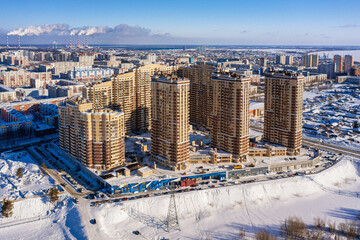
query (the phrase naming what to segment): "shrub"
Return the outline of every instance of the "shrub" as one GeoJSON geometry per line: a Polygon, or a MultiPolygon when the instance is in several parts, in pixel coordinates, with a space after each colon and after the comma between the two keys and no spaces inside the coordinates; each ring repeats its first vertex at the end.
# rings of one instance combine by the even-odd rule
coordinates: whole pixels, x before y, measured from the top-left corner
{"type": "Polygon", "coordinates": [[[277,239],[276,236],[270,234],[269,231],[265,230],[262,230],[256,233],[256,240],[275,240],[277,239]]]}
{"type": "Polygon", "coordinates": [[[240,227],[239,232],[239,239],[241,240],[245,240],[246,238],[245,239],[246,236],[245,231],[243,227],[240,227]]]}
{"type": "Polygon", "coordinates": [[[13,202],[9,200],[5,200],[4,198],[3,202],[2,211],[1,209],[1,214],[5,217],[11,217],[13,213],[12,211],[13,209],[13,202]]]}
{"type": "Polygon", "coordinates": [[[334,232],[335,234],[336,228],[336,223],[331,223],[329,220],[328,226],[329,232],[333,234],[334,232]]]}
{"type": "Polygon", "coordinates": [[[318,217],[315,217],[314,220],[314,228],[318,229],[319,230],[323,230],[321,231],[325,230],[326,224],[325,225],[325,220],[322,219],[318,217]]]}
{"type": "Polygon", "coordinates": [[[303,219],[294,216],[286,219],[284,223],[281,226],[281,232],[282,236],[283,236],[290,239],[305,239],[309,238],[309,231],[306,225],[302,220],[303,219]]]}
{"type": "Polygon", "coordinates": [[[59,199],[58,193],[59,195],[59,191],[55,186],[53,189],[52,187],[49,191],[49,195],[48,193],[51,202],[54,203],[56,203],[59,199]]]}
{"type": "Polygon", "coordinates": [[[21,167],[17,169],[16,173],[16,177],[18,178],[22,178],[23,176],[23,168],[21,167]]]}

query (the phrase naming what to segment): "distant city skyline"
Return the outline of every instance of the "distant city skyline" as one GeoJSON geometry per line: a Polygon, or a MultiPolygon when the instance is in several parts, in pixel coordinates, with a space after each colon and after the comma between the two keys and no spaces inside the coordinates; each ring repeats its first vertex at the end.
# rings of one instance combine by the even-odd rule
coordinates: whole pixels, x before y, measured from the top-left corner
{"type": "MultiPolygon", "coordinates": [[[[247,1],[180,1],[121,1],[108,0],[100,1],[52,1],[38,0],[34,1],[18,0],[10,1],[0,0],[2,17],[0,21],[0,45],[5,43],[6,34],[21,29],[44,30],[36,33],[26,32],[35,36],[23,36],[20,41],[24,44],[50,44],[55,41],[60,44],[69,43],[69,35],[72,30],[90,30],[88,38],[89,44],[176,44],[261,45],[359,45],[360,39],[360,20],[354,19],[360,6],[360,1],[348,0],[340,3],[334,0],[322,1],[318,0],[288,1],[283,0],[267,1],[263,0],[247,1]]],[[[17,37],[10,35],[9,40],[10,44],[17,44],[17,37]]],[[[76,44],[76,36],[71,41],[76,44]]],[[[84,37],[81,35],[81,42],[84,43],[84,37]]]]}

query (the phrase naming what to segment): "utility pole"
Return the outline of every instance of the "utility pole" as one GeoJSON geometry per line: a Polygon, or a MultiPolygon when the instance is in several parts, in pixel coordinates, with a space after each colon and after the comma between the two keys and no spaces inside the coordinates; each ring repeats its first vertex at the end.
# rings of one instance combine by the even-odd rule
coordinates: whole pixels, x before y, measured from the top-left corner
{"type": "Polygon", "coordinates": [[[168,232],[172,232],[181,231],[179,224],[177,212],[176,204],[175,200],[174,187],[173,185],[170,185],[171,193],[168,211],[167,220],[167,230],[168,232]]]}

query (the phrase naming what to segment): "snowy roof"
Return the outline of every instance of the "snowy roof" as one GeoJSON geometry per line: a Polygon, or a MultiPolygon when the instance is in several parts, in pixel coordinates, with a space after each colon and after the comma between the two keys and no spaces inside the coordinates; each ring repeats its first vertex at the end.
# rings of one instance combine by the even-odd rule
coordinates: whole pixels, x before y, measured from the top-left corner
{"type": "Polygon", "coordinates": [[[152,171],[153,170],[148,167],[143,167],[141,168],[140,168],[136,171],[143,173],[147,173],[152,171]]]}
{"type": "Polygon", "coordinates": [[[260,109],[264,108],[264,103],[262,102],[255,102],[251,101],[250,104],[249,109],[251,110],[260,109]]]}

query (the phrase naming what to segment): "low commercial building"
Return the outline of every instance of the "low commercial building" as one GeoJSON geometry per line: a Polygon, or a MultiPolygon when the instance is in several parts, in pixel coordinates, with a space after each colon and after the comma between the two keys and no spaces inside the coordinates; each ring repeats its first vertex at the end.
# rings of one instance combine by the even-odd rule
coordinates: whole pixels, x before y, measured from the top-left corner
{"type": "Polygon", "coordinates": [[[195,152],[191,151],[190,154],[190,158],[188,162],[188,164],[213,164],[232,163],[233,161],[233,155],[230,153],[225,152],[221,151],[219,152],[213,149],[209,151],[195,152]]]}
{"type": "Polygon", "coordinates": [[[269,145],[265,145],[264,147],[250,147],[249,150],[249,156],[254,157],[262,157],[267,156],[265,157],[280,156],[286,156],[287,154],[287,149],[286,147],[282,147],[269,145]]]}
{"type": "Polygon", "coordinates": [[[269,172],[279,172],[295,170],[302,168],[309,168],[313,167],[317,164],[318,164],[321,158],[322,157],[318,156],[313,159],[309,160],[295,161],[284,162],[273,164],[269,166],[269,172]]]}

